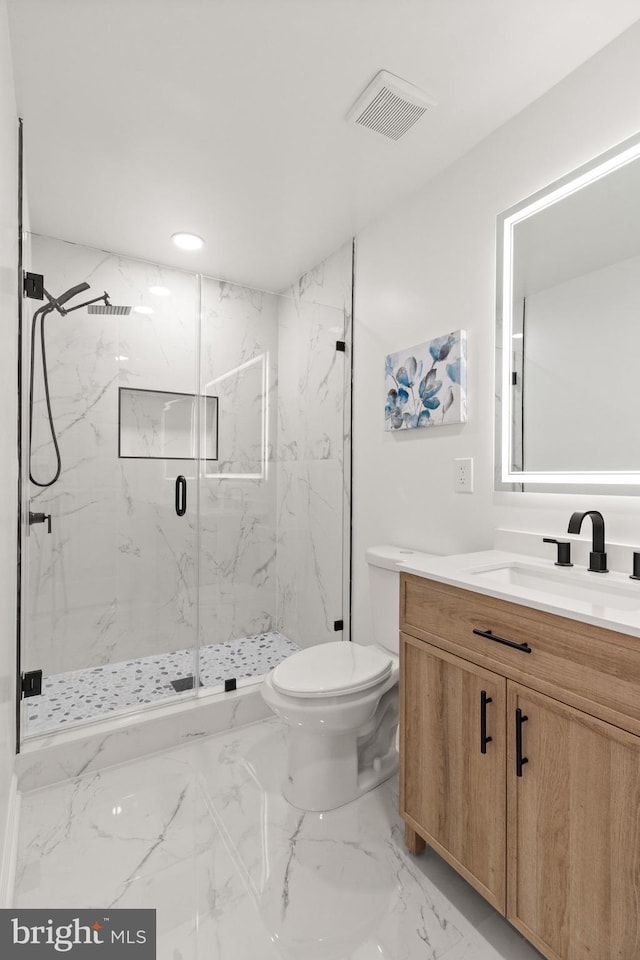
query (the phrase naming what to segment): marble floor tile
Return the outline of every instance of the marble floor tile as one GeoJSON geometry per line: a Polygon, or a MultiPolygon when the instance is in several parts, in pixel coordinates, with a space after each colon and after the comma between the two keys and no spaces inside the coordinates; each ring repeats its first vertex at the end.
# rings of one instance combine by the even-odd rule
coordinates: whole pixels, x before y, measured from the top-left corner
{"type": "Polygon", "coordinates": [[[431,850],[414,859],[404,849],[402,824],[397,813],[397,785],[394,778],[357,800],[329,813],[307,813],[290,807],[279,789],[286,769],[286,732],[284,726],[274,718],[24,795],[19,840],[19,859],[14,902],[15,907],[156,907],[158,922],[158,960],[435,960],[540,960],[540,955],[431,850]]]}
{"type": "Polygon", "coordinates": [[[20,823],[20,861],[17,875],[16,906],[38,906],[43,889],[55,895],[57,906],[76,906],[79,900],[88,905],[118,906],[120,897],[131,882],[159,871],[197,853],[198,845],[208,845],[212,834],[212,824],[200,797],[191,767],[173,758],[159,756],[73,780],[24,795],[20,823]]]}

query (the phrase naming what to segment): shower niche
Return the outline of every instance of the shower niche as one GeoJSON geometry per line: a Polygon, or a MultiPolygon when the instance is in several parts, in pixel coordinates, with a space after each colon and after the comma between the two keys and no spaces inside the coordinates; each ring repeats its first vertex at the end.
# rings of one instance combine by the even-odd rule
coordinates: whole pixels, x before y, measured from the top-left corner
{"type": "MultiPolygon", "coordinates": [[[[28,269],[44,274],[53,291],[88,283],[87,299],[107,289],[114,302],[130,305],[128,312],[81,309],[47,318],[48,401],[36,357],[31,453],[35,477],[54,475],[56,459],[48,411],[50,405],[61,456],[60,476],[48,488],[31,484],[24,469],[22,511],[51,515],[51,534],[44,523],[24,529],[21,604],[21,672],[43,670],[42,695],[22,700],[21,737],[36,737],[166,704],[249,686],[298,647],[349,637],[349,529],[350,372],[336,341],[350,343],[352,256],[351,243],[282,294],[264,292],[50,238],[28,236],[28,269]]],[[[23,370],[29,371],[31,301],[25,305],[23,370]]],[[[23,397],[23,425],[28,421],[28,399],[23,397]]]]}
{"type": "Polygon", "coordinates": [[[196,460],[200,454],[205,461],[217,461],[218,425],[218,397],[209,395],[200,398],[196,395],[126,387],[120,387],[118,391],[118,458],[128,458],[196,460]]]}

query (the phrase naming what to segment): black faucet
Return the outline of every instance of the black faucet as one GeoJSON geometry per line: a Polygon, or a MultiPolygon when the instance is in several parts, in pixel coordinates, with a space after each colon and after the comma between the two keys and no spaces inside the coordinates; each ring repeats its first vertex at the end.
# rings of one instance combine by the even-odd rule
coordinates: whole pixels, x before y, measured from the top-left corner
{"type": "Polygon", "coordinates": [[[596,572],[608,572],[607,565],[607,556],[605,550],[605,543],[604,520],[602,514],[598,511],[593,510],[584,512],[574,512],[570,519],[568,527],[568,533],[576,534],[580,532],[581,526],[584,519],[587,516],[591,517],[593,528],[592,550],[590,554],[589,571],[596,572]]]}

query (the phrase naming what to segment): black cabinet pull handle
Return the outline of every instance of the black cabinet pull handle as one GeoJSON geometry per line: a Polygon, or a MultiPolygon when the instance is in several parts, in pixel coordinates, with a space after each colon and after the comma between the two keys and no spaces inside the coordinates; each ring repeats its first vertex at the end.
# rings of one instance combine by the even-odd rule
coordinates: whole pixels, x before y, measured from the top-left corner
{"type": "Polygon", "coordinates": [[[516,716],[515,721],[516,751],[516,777],[522,777],[522,768],[528,762],[528,758],[522,756],[522,724],[528,720],[527,716],[522,714],[521,708],[517,708],[515,712],[516,716]]]}
{"type": "Polygon", "coordinates": [[[177,516],[182,517],[186,513],[187,503],[187,490],[186,479],[182,474],[176,477],[175,488],[175,509],[177,516]]]}
{"type": "Polygon", "coordinates": [[[480,700],[480,739],[481,753],[485,755],[487,751],[486,747],[488,743],[492,741],[492,737],[487,735],[487,714],[486,710],[487,704],[493,703],[492,698],[488,697],[486,691],[482,689],[480,700]]]}
{"type": "Polygon", "coordinates": [[[477,629],[473,629],[473,634],[475,634],[493,641],[521,651],[525,653],[532,653],[532,648],[525,642],[519,643],[497,636],[490,630],[485,631],[477,629]]]}

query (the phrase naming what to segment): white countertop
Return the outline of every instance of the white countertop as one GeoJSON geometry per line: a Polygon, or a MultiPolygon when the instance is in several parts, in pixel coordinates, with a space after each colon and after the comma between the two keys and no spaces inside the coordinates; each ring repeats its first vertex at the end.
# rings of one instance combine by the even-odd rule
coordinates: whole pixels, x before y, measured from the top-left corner
{"type": "Polygon", "coordinates": [[[541,610],[593,625],[640,637],[640,583],[619,572],[593,573],[583,566],[558,567],[550,560],[499,550],[489,550],[480,552],[445,556],[416,555],[397,565],[401,571],[541,610]],[[506,582],[511,575],[523,582],[506,582]]]}

